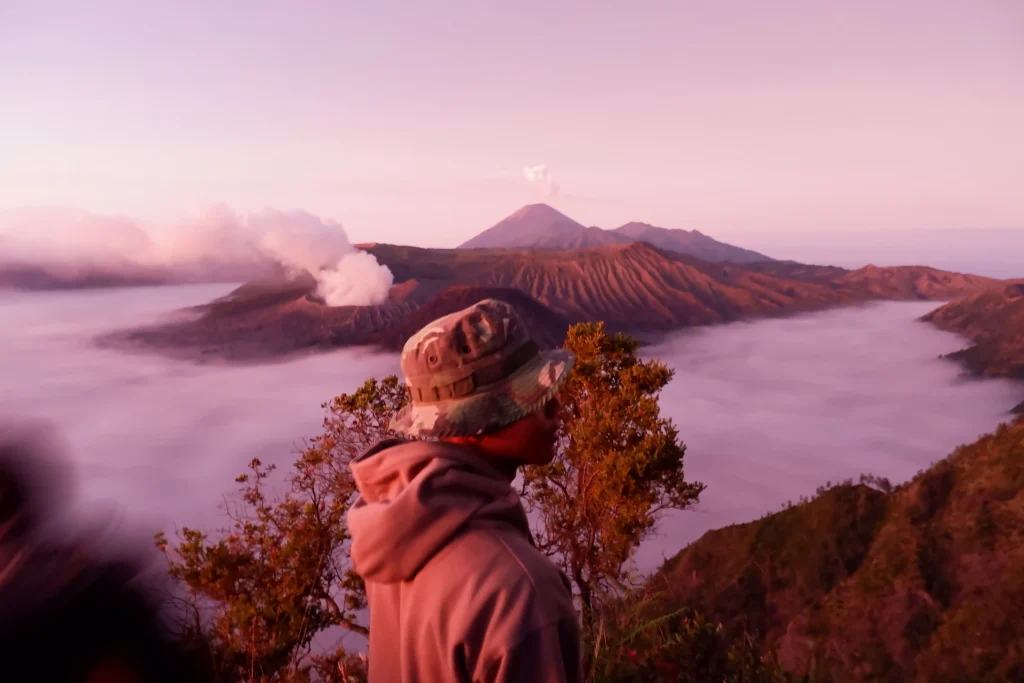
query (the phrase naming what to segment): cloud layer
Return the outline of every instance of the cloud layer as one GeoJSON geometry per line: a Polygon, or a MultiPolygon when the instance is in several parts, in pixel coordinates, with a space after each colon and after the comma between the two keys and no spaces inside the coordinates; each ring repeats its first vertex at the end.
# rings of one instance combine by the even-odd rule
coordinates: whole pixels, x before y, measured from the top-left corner
{"type": "Polygon", "coordinates": [[[269,209],[246,215],[239,214],[224,206],[214,206],[171,230],[162,242],[155,241],[152,235],[131,219],[63,209],[25,209],[0,212],[0,264],[31,264],[65,276],[93,267],[128,276],[150,274],[178,282],[243,281],[282,273],[298,274],[306,270],[319,281],[319,293],[329,305],[368,305],[386,301],[394,276],[371,255],[354,249],[340,224],[303,211],[280,211],[269,209]]]}

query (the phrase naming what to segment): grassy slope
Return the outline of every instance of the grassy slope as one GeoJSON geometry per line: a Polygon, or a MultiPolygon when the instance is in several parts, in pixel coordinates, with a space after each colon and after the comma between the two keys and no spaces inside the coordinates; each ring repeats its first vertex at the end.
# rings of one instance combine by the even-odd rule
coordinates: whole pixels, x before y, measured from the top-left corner
{"type": "Polygon", "coordinates": [[[889,495],[863,485],[846,484],[829,489],[815,499],[755,521],[710,532],[668,562],[654,581],[665,584],[676,603],[691,605],[735,628],[758,631],[787,667],[799,672],[813,672],[816,680],[857,681],[1024,681],[1024,421],[1020,421],[951,454],[889,495]]]}

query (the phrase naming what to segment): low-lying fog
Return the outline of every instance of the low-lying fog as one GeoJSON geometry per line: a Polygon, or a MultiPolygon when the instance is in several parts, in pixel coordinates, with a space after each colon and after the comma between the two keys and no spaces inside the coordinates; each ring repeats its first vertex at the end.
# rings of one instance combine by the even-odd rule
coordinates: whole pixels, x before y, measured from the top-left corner
{"type": "MultiPolygon", "coordinates": [[[[754,518],[813,491],[819,484],[868,472],[902,481],[955,447],[993,429],[1019,399],[1019,388],[1007,382],[963,380],[957,367],[937,357],[964,346],[963,340],[915,321],[931,303],[889,303],[799,317],[692,330],[645,352],[665,360],[678,371],[662,402],[688,446],[687,473],[708,486],[698,510],[666,518],[660,537],[642,549],[640,566],[649,569],[708,529],[754,518]]],[[[252,456],[287,466],[303,438],[317,433],[323,415],[319,405],[336,394],[353,390],[366,378],[398,371],[397,356],[350,350],[257,367],[205,366],[93,348],[89,340],[98,332],[139,322],[179,307],[204,302],[231,289],[225,286],[193,286],[58,293],[0,293],[0,416],[47,418],[57,424],[78,466],[85,499],[117,501],[132,526],[150,530],[185,525],[220,526],[218,506],[252,456]]]]}
{"type": "Polygon", "coordinates": [[[646,544],[638,558],[641,568],[652,568],[709,529],[751,520],[814,491],[819,485],[869,473],[900,482],[1011,417],[1007,412],[1020,400],[1021,386],[1005,380],[981,380],[964,376],[958,365],[938,357],[967,346],[963,339],[916,320],[939,303],[881,303],[790,318],[697,329],[682,333],[669,342],[644,350],[646,355],[666,360],[677,372],[662,397],[663,412],[674,419],[687,446],[686,475],[708,485],[696,510],[667,516],[657,539],[646,544]]]}

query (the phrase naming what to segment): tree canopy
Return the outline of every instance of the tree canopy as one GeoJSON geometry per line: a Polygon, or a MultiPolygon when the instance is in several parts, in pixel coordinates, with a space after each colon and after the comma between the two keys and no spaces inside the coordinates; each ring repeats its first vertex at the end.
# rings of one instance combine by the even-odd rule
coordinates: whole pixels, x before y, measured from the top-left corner
{"type": "MultiPolygon", "coordinates": [[[[304,679],[317,670],[324,677],[335,677],[350,657],[341,649],[318,651],[311,647],[315,637],[336,626],[363,635],[369,632],[357,615],[366,606],[362,580],[352,571],[348,556],[349,537],[345,515],[357,492],[347,464],[376,441],[393,435],[387,430],[391,416],[407,402],[407,393],[396,376],[381,380],[369,379],[355,393],[340,395],[327,404],[322,433],[307,444],[291,467],[283,493],[273,497],[267,489],[274,467],[253,459],[248,472],[237,477],[238,494],[227,507],[229,527],[216,534],[188,528],[181,529],[173,549],[163,533],[156,540],[167,556],[171,575],[180,580],[184,635],[208,660],[220,680],[290,681],[304,679]]],[[[358,664],[348,661],[349,668],[359,669],[358,664]]]]}
{"type": "Polygon", "coordinates": [[[660,361],[639,359],[637,341],[625,335],[608,336],[602,324],[580,324],[570,329],[565,346],[576,354],[578,362],[560,394],[563,418],[556,458],[551,464],[524,471],[523,497],[534,516],[538,546],[558,561],[573,582],[586,618],[602,600],[618,597],[631,585],[627,563],[639,545],[652,531],[662,510],[687,508],[697,500],[704,485],[686,481],[683,466],[685,448],[673,423],[660,415],[659,394],[672,378],[672,370],[660,361]]]}

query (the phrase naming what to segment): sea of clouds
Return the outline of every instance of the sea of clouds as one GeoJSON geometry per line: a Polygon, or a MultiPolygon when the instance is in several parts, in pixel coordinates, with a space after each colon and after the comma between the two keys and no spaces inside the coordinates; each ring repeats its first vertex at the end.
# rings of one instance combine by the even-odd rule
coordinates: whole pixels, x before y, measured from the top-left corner
{"type": "MultiPolygon", "coordinates": [[[[1019,398],[1020,386],[1007,381],[972,379],[940,355],[962,348],[966,340],[916,321],[933,303],[887,303],[780,319],[708,327],[680,333],[643,352],[669,363],[676,375],[661,397],[662,411],[674,420],[687,447],[686,476],[708,486],[694,510],[668,514],[637,556],[637,568],[645,573],[708,530],[753,519],[832,481],[867,473],[902,481],[962,444],[995,428],[1019,398]]],[[[323,402],[340,393],[353,391],[367,378],[399,372],[398,356],[353,348],[263,365],[200,364],[98,348],[91,341],[108,330],[146,324],[178,308],[203,303],[229,292],[230,284],[48,292],[0,292],[0,419],[45,420],[77,470],[76,506],[83,510],[104,509],[144,544],[154,530],[174,531],[185,525],[213,531],[224,526],[223,506],[235,488],[234,479],[254,456],[287,470],[304,442],[320,430],[323,402]]]]}

